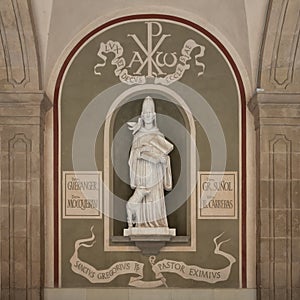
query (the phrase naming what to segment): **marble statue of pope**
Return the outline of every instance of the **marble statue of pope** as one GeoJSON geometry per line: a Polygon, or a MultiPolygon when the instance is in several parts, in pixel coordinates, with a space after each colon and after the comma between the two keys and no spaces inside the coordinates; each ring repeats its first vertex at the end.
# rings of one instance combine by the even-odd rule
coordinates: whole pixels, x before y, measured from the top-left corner
{"type": "Polygon", "coordinates": [[[137,123],[133,122],[129,122],[128,124],[134,135],[129,159],[130,177],[130,186],[135,191],[128,201],[126,206],[128,227],[130,228],[135,224],[136,227],[168,227],[164,193],[164,189],[168,191],[172,189],[172,177],[169,153],[173,150],[173,145],[165,139],[164,135],[158,129],[156,123],[156,118],[155,107],[153,99],[148,96],[143,101],[141,116],[137,123]]]}

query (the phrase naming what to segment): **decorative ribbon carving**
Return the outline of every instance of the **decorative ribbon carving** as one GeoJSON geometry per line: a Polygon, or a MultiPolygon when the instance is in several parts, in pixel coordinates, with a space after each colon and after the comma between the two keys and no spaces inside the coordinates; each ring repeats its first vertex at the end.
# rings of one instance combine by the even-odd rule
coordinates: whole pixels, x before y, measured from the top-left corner
{"type": "MultiPolygon", "coordinates": [[[[190,39],[185,42],[181,51],[181,54],[178,60],[174,53],[169,53],[173,59],[173,63],[166,63],[167,57],[163,55],[163,60],[165,61],[164,65],[168,67],[175,67],[175,72],[159,77],[155,76],[154,81],[155,84],[169,85],[178,80],[182,78],[186,70],[190,69],[190,64],[188,63],[192,58],[192,50],[197,49],[198,53],[194,55],[195,65],[200,68],[198,75],[199,76],[203,74],[205,69],[205,65],[199,59],[204,56],[205,47],[197,44],[194,40],[190,39]]],[[[146,84],[146,75],[131,75],[128,70],[126,66],[126,62],[123,56],[124,49],[119,42],[110,40],[106,43],[101,42],[100,45],[99,50],[97,54],[103,62],[97,63],[94,67],[94,75],[101,75],[100,69],[106,65],[107,58],[106,54],[113,53],[114,57],[111,62],[112,65],[116,66],[114,73],[118,77],[120,81],[129,85],[138,84],[146,84]]],[[[157,52],[156,62],[151,62],[160,67],[163,66],[159,62],[159,58],[163,52],[157,52]]]]}
{"type": "Polygon", "coordinates": [[[72,271],[84,277],[92,283],[108,283],[112,281],[118,276],[126,274],[134,274],[138,276],[134,277],[131,277],[128,284],[138,288],[153,288],[161,286],[169,287],[167,285],[166,279],[163,275],[163,273],[175,273],[183,278],[197,281],[201,281],[213,284],[214,283],[227,280],[231,272],[231,267],[237,260],[230,254],[225,252],[220,249],[221,245],[230,240],[227,240],[219,242],[217,241],[223,234],[223,233],[214,238],[215,247],[214,252],[216,255],[220,255],[224,257],[228,260],[229,264],[225,267],[221,269],[208,269],[193,265],[188,265],[183,262],[165,259],[155,263],[156,257],[150,255],[149,262],[155,275],[156,280],[150,281],[143,281],[143,274],[144,264],[136,261],[123,261],[115,263],[106,269],[100,270],[96,269],[88,263],[81,260],[78,256],[79,247],[91,248],[95,243],[95,236],[93,232],[93,227],[90,228],[92,235],[90,238],[81,239],[76,241],[74,252],[70,260],[72,271]]]}

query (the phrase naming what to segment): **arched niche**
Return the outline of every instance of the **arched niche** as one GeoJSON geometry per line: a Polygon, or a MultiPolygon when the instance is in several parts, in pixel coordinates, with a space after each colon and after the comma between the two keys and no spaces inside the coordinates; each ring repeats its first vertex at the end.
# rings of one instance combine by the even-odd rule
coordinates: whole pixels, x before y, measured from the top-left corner
{"type": "Polygon", "coordinates": [[[126,219],[126,203],[133,192],[129,186],[129,178],[128,157],[132,140],[132,135],[125,124],[130,121],[136,121],[141,112],[142,101],[148,95],[152,95],[155,102],[158,127],[175,146],[171,154],[171,160],[173,180],[173,191],[166,193],[166,205],[168,217],[169,227],[176,228],[177,236],[161,251],[193,251],[195,247],[196,226],[195,222],[196,196],[196,171],[197,157],[195,124],[190,109],[181,96],[167,87],[158,87],[152,84],[145,84],[142,89],[138,87],[132,88],[122,94],[112,103],[105,119],[104,128],[104,150],[103,161],[105,173],[104,178],[104,234],[105,250],[110,251],[132,251],[138,249],[128,242],[128,238],[123,237],[123,229],[127,228],[126,219]]]}
{"type": "MultiPolygon", "coordinates": [[[[71,272],[68,263],[72,249],[79,235],[84,236],[93,226],[98,243],[88,257],[92,263],[100,265],[105,261],[118,261],[120,255],[130,255],[134,259],[140,259],[140,254],[130,244],[125,242],[120,235],[121,227],[113,226],[110,221],[111,208],[108,195],[109,191],[114,189],[112,162],[115,154],[110,145],[118,131],[126,123],[127,118],[118,125],[115,121],[122,113],[130,99],[138,102],[150,93],[157,101],[172,101],[176,107],[181,107],[176,112],[177,116],[181,115],[182,123],[191,136],[195,136],[195,141],[197,152],[195,156],[190,148],[190,157],[195,157],[199,154],[200,166],[189,161],[190,184],[198,178],[200,172],[216,171],[220,168],[237,173],[237,214],[232,218],[199,218],[200,197],[196,197],[196,188],[192,190],[195,200],[186,205],[191,218],[185,216],[187,229],[183,232],[188,239],[163,248],[160,255],[167,256],[171,259],[177,259],[178,255],[183,259],[191,263],[195,260],[200,264],[208,264],[207,257],[217,267],[222,264],[222,259],[213,256],[213,238],[226,231],[232,243],[227,249],[235,255],[237,263],[233,267],[230,279],[219,286],[224,287],[246,287],[246,279],[246,127],[245,97],[242,79],[234,61],[226,49],[213,35],[197,24],[173,16],[151,15],[140,15],[120,18],[100,26],[84,37],[70,53],[62,67],[56,82],[54,116],[54,191],[55,205],[54,209],[56,242],[54,254],[55,266],[55,280],[62,279],[63,286],[72,286],[75,279],[78,286],[91,286],[81,278],[71,272]],[[127,41],[128,35],[139,29],[141,34],[146,23],[153,19],[162,23],[166,32],[172,31],[172,37],[176,36],[176,43],[171,41],[167,46],[182,45],[189,38],[193,38],[206,47],[203,62],[207,68],[199,70],[194,60],[181,79],[169,86],[148,81],[143,85],[128,85],[121,83],[119,77],[114,74],[115,66],[110,63],[113,56],[109,56],[100,77],[92,72],[99,61],[97,54],[100,42],[106,43],[111,40],[120,40],[126,48],[133,45],[127,41]],[[62,215],[63,202],[62,172],[76,169],[82,171],[92,170],[102,172],[103,188],[103,214],[97,220],[93,218],[64,219],[62,215]],[[226,143],[226,152],[225,167],[221,162],[212,168],[214,158],[218,162],[218,149],[223,149],[221,143],[226,143]],[[85,130],[80,131],[77,126],[87,108],[91,111],[91,116],[85,119],[85,130]],[[214,135],[213,129],[224,128],[223,136],[214,135]],[[81,164],[74,167],[74,155],[80,156],[81,164]],[[94,142],[88,141],[89,133],[94,133],[94,142]],[[89,148],[88,155],[78,149],[89,148]],[[74,136],[80,137],[78,144],[74,143],[74,136]],[[103,117],[103,124],[93,123],[103,117]],[[97,105],[91,110],[91,103],[97,105]],[[93,162],[89,162],[89,157],[93,158],[93,162]]],[[[208,287],[203,283],[185,282],[178,280],[180,287],[208,287]]],[[[126,286],[125,280],[121,280],[109,286],[126,286]]],[[[124,56],[130,61],[132,52],[124,56]]],[[[122,161],[126,163],[126,152],[122,161]]],[[[162,130],[168,138],[168,133],[162,130]]]]}

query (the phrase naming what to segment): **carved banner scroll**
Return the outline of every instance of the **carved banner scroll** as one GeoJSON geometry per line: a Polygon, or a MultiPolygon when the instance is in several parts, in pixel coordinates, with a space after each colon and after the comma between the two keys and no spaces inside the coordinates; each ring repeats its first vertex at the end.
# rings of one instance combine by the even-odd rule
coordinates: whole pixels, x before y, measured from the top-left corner
{"type": "Polygon", "coordinates": [[[91,248],[95,243],[95,236],[93,232],[93,227],[91,227],[91,237],[75,241],[75,247],[74,252],[70,260],[72,271],[84,277],[92,283],[108,283],[112,281],[118,276],[128,274],[134,274],[138,276],[134,277],[131,277],[128,284],[138,288],[152,288],[162,286],[167,286],[166,279],[161,273],[173,273],[178,275],[185,279],[188,279],[196,281],[201,281],[213,284],[214,283],[227,280],[231,272],[231,267],[237,260],[230,254],[225,252],[220,249],[221,245],[230,240],[218,242],[217,240],[224,234],[222,233],[213,239],[215,245],[214,254],[222,256],[228,260],[229,264],[225,267],[221,269],[210,269],[204,268],[194,265],[188,265],[183,262],[165,259],[155,263],[156,256],[150,256],[149,261],[152,266],[152,270],[154,273],[157,280],[149,281],[143,281],[143,276],[144,264],[137,261],[123,261],[115,263],[107,269],[99,270],[79,258],[78,253],[80,247],[91,248]]]}
{"type": "Polygon", "coordinates": [[[107,283],[112,281],[118,276],[125,274],[135,274],[142,278],[143,270],[143,264],[133,261],[129,261],[119,262],[114,264],[107,269],[103,270],[98,270],[89,264],[80,260],[78,256],[78,252],[81,247],[89,248],[93,246],[95,242],[95,236],[93,232],[93,226],[91,229],[92,235],[90,238],[80,239],[75,242],[75,249],[73,255],[70,260],[72,271],[86,278],[92,283],[107,283]]]}

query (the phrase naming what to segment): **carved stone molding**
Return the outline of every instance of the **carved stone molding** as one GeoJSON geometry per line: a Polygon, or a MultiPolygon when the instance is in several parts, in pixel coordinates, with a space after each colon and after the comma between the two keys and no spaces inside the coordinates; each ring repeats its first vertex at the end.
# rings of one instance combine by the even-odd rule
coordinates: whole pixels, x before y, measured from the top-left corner
{"type": "Polygon", "coordinates": [[[249,101],[248,106],[254,117],[255,126],[256,130],[261,127],[266,126],[299,126],[299,122],[300,118],[299,114],[300,106],[300,93],[291,93],[287,94],[281,93],[268,93],[266,92],[257,94],[249,101]]]}
{"type": "Polygon", "coordinates": [[[39,85],[38,68],[36,48],[31,22],[29,9],[27,1],[19,0],[1,0],[0,3],[0,90],[22,90],[27,89],[31,90],[38,89],[39,85]]]}
{"type": "Polygon", "coordinates": [[[261,60],[261,71],[259,81],[259,86],[267,91],[272,91],[274,90],[292,92],[300,91],[300,48],[299,44],[300,30],[300,0],[272,0],[269,5],[269,9],[267,17],[267,23],[264,37],[261,60]]]}
{"type": "Polygon", "coordinates": [[[275,297],[275,289],[281,287],[285,288],[285,295],[284,299],[292,299],[292,275],[291,271],[292,267],[292,229],[291,190],[291,168],[292,154],[291,156],[292,141],[287,138],[285,134],[277,134],[269,142],[269,168],[270,174],[269,189],[270,193],[269,197],[270,201],[269,206],[269,234],[268,238],[269,244],[269,271],[270,285],[273,291],[273,297],[275,297]]]}
{"type": "Polygon", "coordinates": [[[27,264],[32,264],[32,260],[30,248],[28,241],[30,234],[30,222],[27,222],[30,215],[30,180],[31,174],[30,170],[31,162],[31,140],[27,138],[25,134],[19,133],[9,140],[9,149],[8,153],[9,157],[9,221],[9,229],[10,267],[9,278],[10,286],[16,289],[25,289],[28,287],[27,264]],[[21,189],[23,193],[19,193],[21,189]]]}

